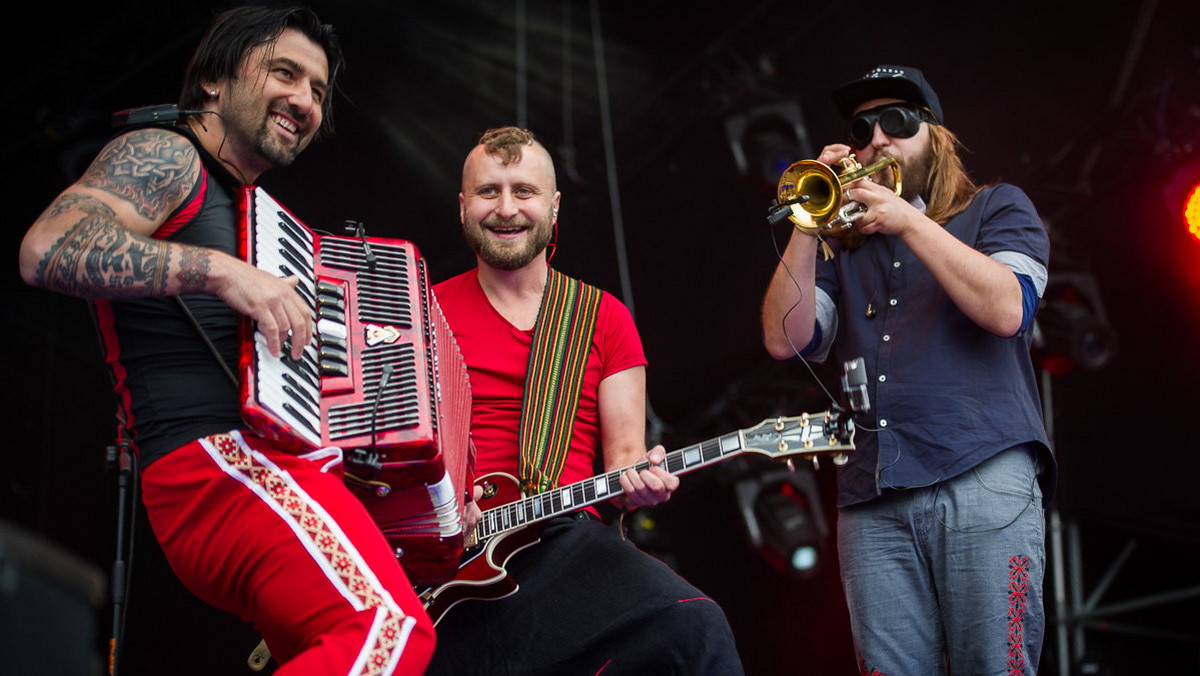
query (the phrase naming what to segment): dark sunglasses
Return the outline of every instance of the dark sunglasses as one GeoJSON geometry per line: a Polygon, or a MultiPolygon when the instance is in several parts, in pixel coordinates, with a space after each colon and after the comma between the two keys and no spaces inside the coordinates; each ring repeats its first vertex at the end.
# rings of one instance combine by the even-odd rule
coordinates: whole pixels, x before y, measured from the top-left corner
{"type": "Polygon", "coordinates": [[[855,149],[861,149],[867,146],[873,137],[876,122],[878,122],[883,132],[892,138],[910,138],[918,132],[922,121],[937,123],[931,112],[914,104],[904,103],[890,103],[866,110],[856,115],[851,119],[849,127],[849,142],[855,149]]]}

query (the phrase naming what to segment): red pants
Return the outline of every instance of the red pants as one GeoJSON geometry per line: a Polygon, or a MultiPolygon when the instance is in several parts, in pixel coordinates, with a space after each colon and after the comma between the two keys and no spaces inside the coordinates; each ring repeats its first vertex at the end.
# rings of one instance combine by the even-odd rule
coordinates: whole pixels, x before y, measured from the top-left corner
{"type": "Polygon", "coordinates": [[[271,441],[233,432],[200,439],[161,457],[142,473],[143,500],[153,529],[172,568],[186,587],[208,604],[239,615],[259,630],[279,665],[276,675],[422,674],[435,646],[433,626],[390,548],[363,505],[342,483],[340,450],[327,448],[301,457],[281,450],[271,441]]]}

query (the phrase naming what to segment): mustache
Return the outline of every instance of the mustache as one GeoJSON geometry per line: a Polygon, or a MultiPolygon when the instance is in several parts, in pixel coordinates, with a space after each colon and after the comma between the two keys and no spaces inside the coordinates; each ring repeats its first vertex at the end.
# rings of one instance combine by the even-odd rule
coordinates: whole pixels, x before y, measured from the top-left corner
{"type": "Polygon", "coordinates": [[[511,219],[503,220],[493,215],[482,220],[480,224],[485,227],[501,229],[522,228],[531,228],[535,226],[534,222],[524,216],[517,216],[511,219]]]}

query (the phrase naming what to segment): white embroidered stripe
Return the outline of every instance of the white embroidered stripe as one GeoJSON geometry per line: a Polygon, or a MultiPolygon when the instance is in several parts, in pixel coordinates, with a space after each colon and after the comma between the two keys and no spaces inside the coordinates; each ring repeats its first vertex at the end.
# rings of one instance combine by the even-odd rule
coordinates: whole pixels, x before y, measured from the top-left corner
{"type": "Polygon", "coordinates": [[[362,650],[348,673],[352,675],[363,674],[386,676],[393,674],[415,623],[415,618],[406,617],[400,622],[393,647],[389,649],[384,646],[387,655],[385,663],[380,665],[375,654],[379,642],[388,638],[387,626],[395,616],[382,606],[378,606],[368,636],[378,640],[374,642],[370,641],[365,642],[362,650]]]}
{"type": "Polygon", "coordinates": [[[384,676],[391,674],[405,646],[415,620],[405,615],[328,513],[302,489],[287,472],[247,445],[236,430],[224,435],[216,435],[200,440],[201,445],[221,469],[257,496],[288,525],[326,577],[342,597],[358,612],[373,607],[377,609],[371,630],[365,638],[363,651],[350,674],[368,674],[384,676]]]}

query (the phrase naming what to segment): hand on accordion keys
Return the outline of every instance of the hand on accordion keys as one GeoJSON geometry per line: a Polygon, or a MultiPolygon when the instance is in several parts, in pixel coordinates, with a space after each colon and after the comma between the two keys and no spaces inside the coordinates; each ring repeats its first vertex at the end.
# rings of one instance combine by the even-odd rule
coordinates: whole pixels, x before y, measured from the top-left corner
{"type": "Polygon", "coordinates": [[[314,329],[312,311],[297,290],[299,278],[295,276],[280,278],[236,258],[213,254],[211,275],[216,295],[236,311],[253,319],[266,340],[272,356],[280,356],[290,337],[290,357],[299,359],[312,337],[314,329]]]}

